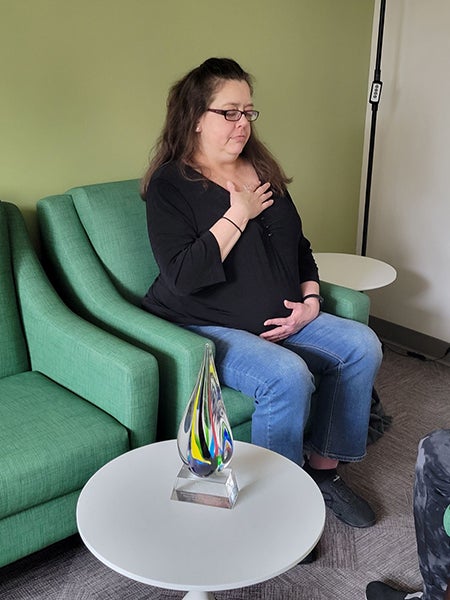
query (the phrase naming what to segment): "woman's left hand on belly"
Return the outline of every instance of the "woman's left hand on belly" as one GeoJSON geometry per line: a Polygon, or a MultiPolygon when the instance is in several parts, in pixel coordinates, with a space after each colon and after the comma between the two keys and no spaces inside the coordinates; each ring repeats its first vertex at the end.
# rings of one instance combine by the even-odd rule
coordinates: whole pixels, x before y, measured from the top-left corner
{"type": "Polygon", "coordinates": [[[284,304],[286,308],[292,311],[288,317],[273,318],[265,321],[263,326],[272,326],[271,330],[262,333],[259,336],[269,341],[276,342],[281,341],[296,333],[317,317],[320,311],[320,306],[317,301],[317,306],[313,303],[292,302],[285,299],[284,304]]]}

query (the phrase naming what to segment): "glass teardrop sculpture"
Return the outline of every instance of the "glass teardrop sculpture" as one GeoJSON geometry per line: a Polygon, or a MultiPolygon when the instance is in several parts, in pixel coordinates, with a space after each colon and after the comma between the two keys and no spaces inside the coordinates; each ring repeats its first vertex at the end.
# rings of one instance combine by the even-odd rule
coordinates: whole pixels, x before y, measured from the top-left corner
{"type": "Polygon", "coordinates": [[[233,452],[233,439],[230,425],[227,417],[215,366],[212,348],[210,344],[206,344],[202,363],[197,380],[179,427],[177,439],[178,449],[181,458],[192,473],[200,477],[206,477],[225,468],[231,460],[233,452]]]}

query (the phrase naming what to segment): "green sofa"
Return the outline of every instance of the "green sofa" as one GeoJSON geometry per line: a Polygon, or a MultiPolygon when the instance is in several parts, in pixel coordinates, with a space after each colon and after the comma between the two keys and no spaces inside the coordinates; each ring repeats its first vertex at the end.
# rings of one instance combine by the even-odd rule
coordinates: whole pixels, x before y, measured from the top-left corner
{"type": "Polygon", "coordinates": [[[109,460],[132,448],[155,441],[158,403],[158,366],[153,356],[83,320],[65,306],[50,284],[36,256],[19,210],[13,204],[0,202],[0,543],[0,567],[77,532],[75,508],[80,490],[91,475],[109,460]]]}
{"type": "MultiPolygon", "coordinates": [[[[139,195],[139,180],[128,180],[73,188],[65,194],[44,198],[37,203],[37,213],[43,248],[48,270],[57,283],[59,292],[70,306],[86,318],[119,336],[149,351],[157,358],[160,371],[159,439],[176,437],[179,423],[195,383],[202,358],[206,340],[198,335],[172,324],[146,312],[140,307],[141,299],[158,273],[158,269],[148,240],[145,205],[139,195]]],[[[369,298],[360,292],[324,283],[321,291],[325,299],[323,310],[367,323],[369,312],[369,298]]],[[[253,399],[223,385],[222,391],[234,438],[250,442],[253,399]]]]}

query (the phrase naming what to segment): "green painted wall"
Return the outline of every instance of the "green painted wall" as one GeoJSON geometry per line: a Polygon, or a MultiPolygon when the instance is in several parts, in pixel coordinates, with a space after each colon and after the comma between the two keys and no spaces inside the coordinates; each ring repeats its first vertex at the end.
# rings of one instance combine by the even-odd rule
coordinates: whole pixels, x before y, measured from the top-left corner
{"type": "Polygon", "coordinates": [[[355,245],[374,0],[226,0],[0,0],[0,199],[18,203],[35,235],[35,202],[43,196],[64,191],[72,186],[141,176],[146,166],[148,153],[159,132],[164,113],[168,87],[185,72],[210,56],[232,56],[256,77],[255,101],[262,114],[256,126],[261,136],[294,179],[290,190],[303,216],[305,228],[315,250],[354,251],[355,245]]]}

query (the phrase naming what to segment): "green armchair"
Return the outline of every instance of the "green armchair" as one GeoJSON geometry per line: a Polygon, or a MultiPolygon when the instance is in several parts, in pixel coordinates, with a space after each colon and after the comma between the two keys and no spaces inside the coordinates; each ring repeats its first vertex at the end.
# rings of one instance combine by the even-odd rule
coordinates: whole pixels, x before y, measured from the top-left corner
{"type": "MultiPolygon", "coordinates": [[[[160,373],[159,439],[176,437],[179,423],[195,383],[206,343],[204,338],[146,312],[140,306],[141,300],[158,272],[147,235],[145,203],[139,197],[139,180],[128,180],[74,188],[62,195],[47,197],[37,203],[38,219],[44,252],[50,273],[58,282],[58,289],[67,303],[83,316],[119,336],[152,353],[158,361],[160,373]]],[[[364,294],[324,283],[321,291],[325,297],[324,310],[367,323],[369,311],[369,299],[364,294]]],[[[252,399],[223,385],[222,391],[234,438],[249,442],[251,438],[251,418],[254,408],[252,399]]]]}
{"type": "Polygon", "coordinates": [[[19,209],[11,203],[0,202],[0,520],[0,567],[77,532],[75,510],[80,490],[91,475],[111,459],[135,447],[152,442],[156,439],[158,396],[158,367],[154,356],[105,332],[75,315],[60,299],[47,279],[30,241],[19,209]]]}

